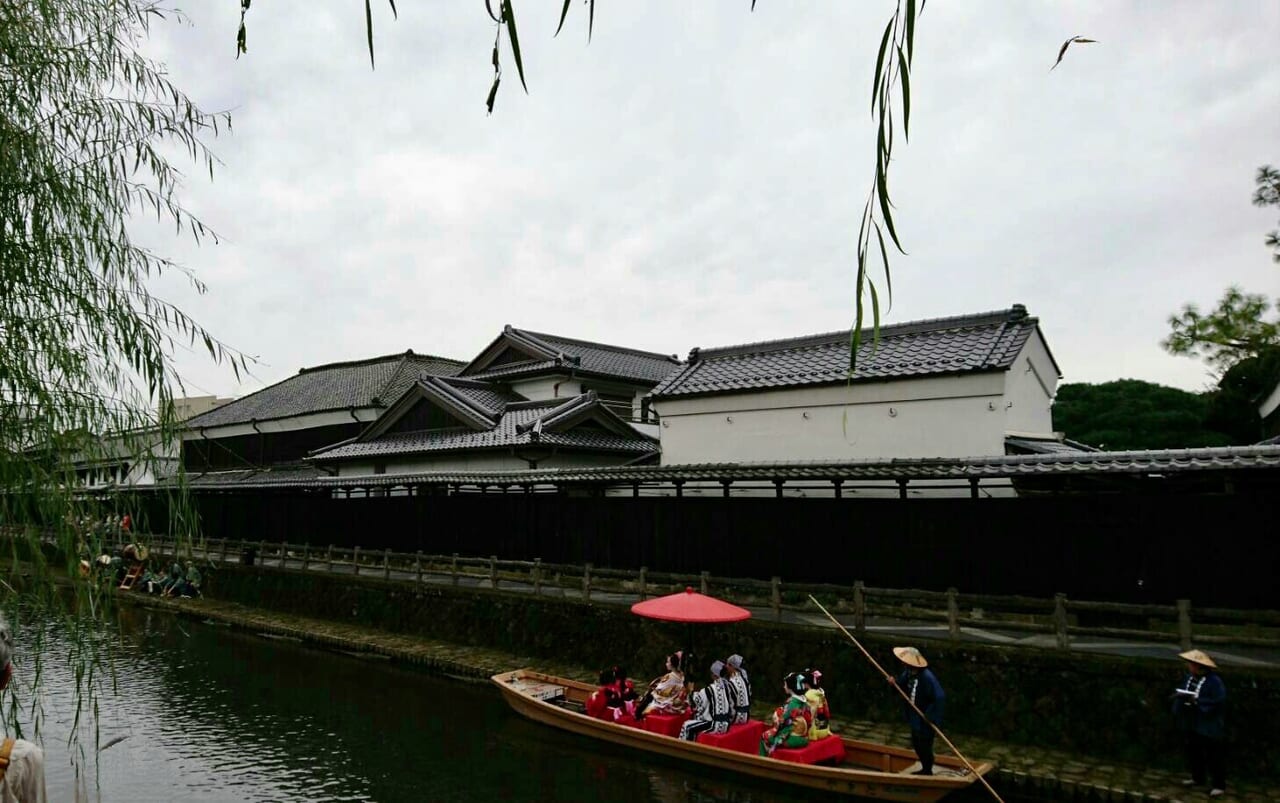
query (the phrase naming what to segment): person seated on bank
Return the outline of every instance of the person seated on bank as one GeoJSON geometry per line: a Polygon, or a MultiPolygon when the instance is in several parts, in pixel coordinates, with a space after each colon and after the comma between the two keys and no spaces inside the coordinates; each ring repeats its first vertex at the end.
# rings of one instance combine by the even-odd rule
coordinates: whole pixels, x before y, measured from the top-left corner
{"type": "Polygon", "coordinates": [[[167,592],[169,596],[176,597],[196,598],[200,596],[200,585],[202,581],[201,574],[192,562],[187,561],[185,573],[180,572],[180,576],[167,592]]]}
{"type": "Polygon", "coordinates": [[[805,697],[812,716],[812,726],[809,732],[809,741],[816,741],[831,735],[830,724],[830,713],[826,695],[822,685],[822,671],[817,669],[806,669],[803,673],[807,686],[805,697]]]}
{"type": "Polygon", "coordinates": [[[635,717],[641,719],[648,714],[683,714],[688,710],[687,701],[687,688],[683,670],[685,661],[685,652],[680,650],[666,657],[666,674],[651,681],[648,692],[637,706],[635,717]]]}
{"type": "Polygon", "coordinates": [[[899,687],[913,703],[915,708],[904,701],[904,713],[910,728],[912,745],[921,763],[921,768],[912,774],[932,775],[934,760],[933,748],[935,732],[931,724],[941,727],[944,708],[945,694],[937,678],[928,667],[928,662],[916,647],[894,647],[893,652],[903,666],[901,674],[895,679],[891,677],[888,682],[899,687]],[[925,714],[923,719],[916,709],[925,714]]]}
{"type": "Polygon", "coordinates": [[[743,659],[741,655],[734,654],[727,658],[724,669],[726,686],[729,692],[733,709],[733,724],[744,724],[750,719],[751,691],[748,674],[743,665],[743,659]]]}
{"type": "Polygon", "coordinates": [[[732,708],[726,684],[722,677],[724,663],[718,660],[710,666],[711,680],[707,685],[692,694],[690,698],[694,716],[683,724],[679,736],[682,740],[695,741],[700,733],[724,734],[728,732],[732,719],[732,708]]]}
{"type": "Polygon", "coordinates": [[[599,684],[597,690],[588,697],[585,706],[586,714],[594,718],[613,721],[616,717],[613,712],[617,710],[619,704],[616,683],[615,673],[613,669],[601,670],[598,680],[599,684]]]}
{"type": "Polygon", "coordinates": [[[770,727],[763,732],[760,743],[759,754],[763,756],[771,756],[779,747],[788,749],[803,748],[808,744],[808,732],[812,722],[812,716],[804,695],[806,687],[803,675],[799,673],[789,673],[784,680],[783,688],[788,696],[787,701],[774,711],[770,727]]]}

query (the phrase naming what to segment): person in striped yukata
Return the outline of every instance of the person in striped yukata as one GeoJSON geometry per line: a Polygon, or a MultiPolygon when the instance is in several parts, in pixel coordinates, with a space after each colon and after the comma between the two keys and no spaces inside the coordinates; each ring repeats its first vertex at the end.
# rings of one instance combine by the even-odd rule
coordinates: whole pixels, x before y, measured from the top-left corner
{"type": "Polygon", "coordinates": [[[693,717],[683,724],[679,735],[681,739],[695,741],[700,733],[724,734],[728,732],[732,718],[732,708],[727,687],[722,677],[724,663],[717,660],[710,666],[711,682],[693,694],[690,699],[693,709],[693,717]]]}
{"type": "Polygon", "coordinates": [[[742,665],[744,660],[741,655],[733,654],[725,661],[726,686],[729,691],[733,708],[733,724],[744,724],[750,719],[751,691],[748,673],[742,665]]]}

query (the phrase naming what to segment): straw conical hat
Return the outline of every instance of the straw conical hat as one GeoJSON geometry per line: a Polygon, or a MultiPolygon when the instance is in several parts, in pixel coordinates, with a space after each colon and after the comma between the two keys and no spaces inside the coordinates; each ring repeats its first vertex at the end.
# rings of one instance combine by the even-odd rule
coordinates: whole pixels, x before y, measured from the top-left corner
{"type": "Polygon", "coordinates": [[[893,652],[898,659],[906,665],[918,668],[924,668],[928,666],[927,661],[917,648],[908,646],[893,648],[893,652]]]}
{"type": "Polygon", "coordinates": [[[1178,654],[1179,657],[1189,662],[1210,668],[1216,668],[1216,663],[1204,652],[1200,650],[1192,650],[1178,654]]]}

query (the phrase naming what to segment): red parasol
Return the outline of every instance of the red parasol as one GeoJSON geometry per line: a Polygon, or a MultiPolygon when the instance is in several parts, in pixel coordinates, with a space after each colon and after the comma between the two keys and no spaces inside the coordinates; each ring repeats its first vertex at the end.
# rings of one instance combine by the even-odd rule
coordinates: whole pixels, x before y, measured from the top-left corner
{"type": "Polygon", "coordinates": [[[637,615],[660,620],[693,623],[720,623],[741,621],[751,617],[750,611],[715,598],[698,593],[688,586],[685,591],[632,604],[631,611],[637,615]]]}

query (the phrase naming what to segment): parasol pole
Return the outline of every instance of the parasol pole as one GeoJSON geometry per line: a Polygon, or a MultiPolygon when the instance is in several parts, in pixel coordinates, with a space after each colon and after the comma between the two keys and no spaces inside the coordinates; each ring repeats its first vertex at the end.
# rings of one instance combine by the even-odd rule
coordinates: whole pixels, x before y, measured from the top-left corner
{"type": "Polygon", "coordinates": [[[910,697],[882,667],[853,635],[820,603],[810,594],[809,598],[862,653],[866,658],[885,679],[891,682],[892,686],[907,703],[933,730],[951,750],[977,778],[997,802],[1005,803],[999,795],[969,761],[948,738],[937,725],[930,720],[916,705],[910,697]]]}

